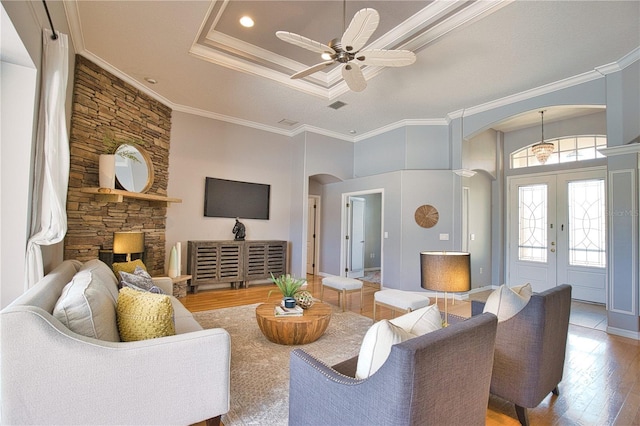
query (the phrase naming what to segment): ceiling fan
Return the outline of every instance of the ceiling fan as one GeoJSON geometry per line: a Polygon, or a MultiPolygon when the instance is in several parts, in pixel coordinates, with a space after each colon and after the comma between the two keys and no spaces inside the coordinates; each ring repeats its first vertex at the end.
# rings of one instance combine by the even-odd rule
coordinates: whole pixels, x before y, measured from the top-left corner
{"type": "Polygon", "coordinates": [[[326,45],[294,33],[283,31],[277,31],[276,36],[284,41],[320,54],[325,61],[317,64],[292,75],[290,79],[299,79],[321,70],[336,63],[344,64],[342,68],[342,75],[347,85],[352,91],[359,92],[365,89],[367,84],[359,64],[366,65],[398,67],[414,64],[416,58],[413,52],[406,50],[393,50],[377,49],[361,50],[378,26],[380,18],[378,12],[371,8],[364,8],[357,12],[344,32],[341,39],[334,39],[326,45]]]}

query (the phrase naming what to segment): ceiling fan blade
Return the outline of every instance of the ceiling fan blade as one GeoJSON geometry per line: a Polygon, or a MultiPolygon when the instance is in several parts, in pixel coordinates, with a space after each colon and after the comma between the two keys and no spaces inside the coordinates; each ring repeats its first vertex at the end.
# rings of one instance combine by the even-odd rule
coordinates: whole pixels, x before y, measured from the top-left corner
{"type": "Polygon", "coordinates": [[[294,74],[289,78],[293,79],[297,79],[305,77],[335,63],[335,61],[331,60],[332,61],[328,61],[317,64],[311,67],[301,71],[294,74]]]}
{"type": "Polygon", "coordinates": [[[344,50],[348,52],[356,52],[362,49],[376,29],[379,23],[379,14],[375,9],[365,8],[356,13],[342,37],[341,41],[341,45],[344,50]]]}
{"type": "Polygon", "coordinates": [[[371,50],[366,50],[358,53],[355,59],[360,63],[367,65],[395,67],[400,67],[410,65],[414,63],[416,59],[416,55],[412,52],[407,50],[395,50],[373,49],[371,50]]]}
{"type": "Polygon", "coordinates": [[[292,44],[320,54],[324,53],[335,54],[335,51],[330,47],[324,44],[318,42],[297,34],[284,31],[277,31],[276,34],[277,37],[284,41],[292,44]]]}
{"type": "Polygon", "coordinates": [[[355,92],[359,92],[362,91],[366,88],[367,84],[366,80],[360,68],[357,64],[352,62],[348,62],[342,69],[342,75],[346,83],[351,90],[355,92]]]}

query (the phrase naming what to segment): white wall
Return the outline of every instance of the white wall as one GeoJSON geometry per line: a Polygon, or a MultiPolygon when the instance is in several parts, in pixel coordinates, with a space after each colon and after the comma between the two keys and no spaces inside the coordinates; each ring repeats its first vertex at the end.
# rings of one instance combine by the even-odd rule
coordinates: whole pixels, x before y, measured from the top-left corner
{"type": "Polygon", "coordinates": [[[204,189],[206,177],[211,177],[267,184],[271,185],[269,220],[258,220],[244,219],[247,240],[290,240],[290,224],[292,172],[291,139],[284,136],[210,119],[173,111],[170,148],[168,196],[182,198],[182,203],[172,204],[167,210],[166,242],[167,246],[167,265],[170,248],[177,242],[182,242],[182,270],[186,272],[187,240],[233,240],[232,229],[236,221],[232,218],[216,218],[204,217],[204,189]]]}
{"type": "MultiPolygon", "coordinates": [[[[32,130],[35,102],[35,93],[37,82],[37,71],[34,65],[27,66],[1,61],[0,66],[0,120],[2,124],[0,138],[1,142],[0,149],[0,307],[4,307],[24,292],[24,272],[26,243],[28,236],[30,170],[32,130]]],[[[23,58],[21,62],[27,64],[30,60],[24,47],[16,37],[16,44],[11,47],[19,52],[23,58]]],[[[10,30],[11,23],[5,20],[5,12],[2,8],[2,19],[3,51],[7,42],[6,31],[10,30]]]]}
{"type": "MultiPolygon", "coordinates": [[[[4,306],[21,294],[24,288],[24,261],[31,208],[30,201],[33,160],[33,151],[38,111],[39,72],[42,61],[42,28],[50,28],[42,2],[12,1],[2,1],[2,68],[1,72],[2,110],[0,119],[2,123],[0,171],[1,178],[0,208],[2,212],[0,222],[1,245],[0,252],[0,304],[4,306]]],[[[62,261],[63,254],[62,243],[42,247],[45,274],[62,261]]],[[[48,6],[57,31],[69,33],[62,2],[49,2],[48,6]]],[[[66,115],[68,127],[70,122],[73,84],[74,50],[69,39],[69,74],[67,85],[66,115]]]]}

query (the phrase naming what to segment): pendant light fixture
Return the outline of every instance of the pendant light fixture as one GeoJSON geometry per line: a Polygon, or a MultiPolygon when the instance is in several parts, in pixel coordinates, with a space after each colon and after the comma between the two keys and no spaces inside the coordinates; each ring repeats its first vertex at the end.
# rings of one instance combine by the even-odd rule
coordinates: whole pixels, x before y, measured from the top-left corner
{"type": "Polygon", "coordinates": [[[532,146],[532,150],[537,159],[540,163],[544,165],[554,150],[554,143],[545,142],[544,135],[544,111],[539,111],[541,115],[541,142],[538,143],[532,146]]]}

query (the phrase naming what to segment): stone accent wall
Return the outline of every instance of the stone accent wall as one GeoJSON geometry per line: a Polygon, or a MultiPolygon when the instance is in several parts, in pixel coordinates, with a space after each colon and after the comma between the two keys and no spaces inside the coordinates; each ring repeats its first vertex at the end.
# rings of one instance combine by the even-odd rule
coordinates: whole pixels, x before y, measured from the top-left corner
{"type": "Polygon", "coordinates": [[[94,195],[81,193],[80,187],[98,187],[98,154],[107,153],[102,140],[105,131],[112,131],[118,139],[134,139],[142,141],[140,145],[150,155],[154,169],[154,182],[148,194],[167,195],[169,148],[171,124],[171,109],[109,73],[82,56],[76,55],[76,61],[70,136],[70,175],[67,202],[68,228],[64,246],[64,258],[84,261],[98,257],[99,250],[113,248],[113,232],[118,231],[141,231],[145,232],[146,265],[152,275],[164,275],[165,249],[166,207],[160,203],[127,198],[121,203],[99,202],[94,195]]]}

